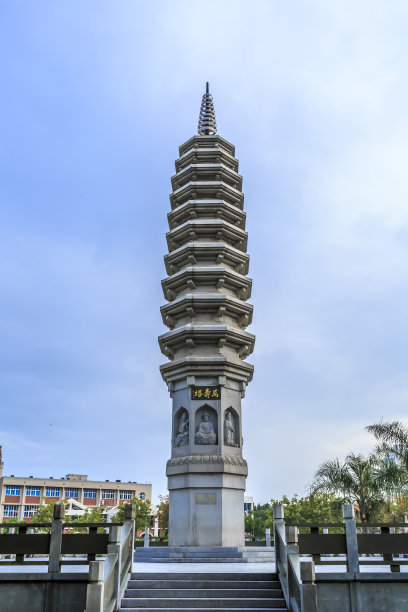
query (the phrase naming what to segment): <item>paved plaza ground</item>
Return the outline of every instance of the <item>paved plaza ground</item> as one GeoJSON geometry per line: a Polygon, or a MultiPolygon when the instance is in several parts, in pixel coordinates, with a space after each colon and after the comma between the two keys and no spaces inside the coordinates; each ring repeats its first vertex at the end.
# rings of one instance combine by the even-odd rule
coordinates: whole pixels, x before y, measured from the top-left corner
{"type": "MultiPolygon", "coordinates": [[[[264,563],[155,563],[133,562],[133,572],[146,573],[204,573],[208,572],[215,573],[271,573],[275,572],[275,564],[270,562],[264,563]]],[[[43,573],[47,572],[47,563],[44,559],[44,565],[31,565],[27,564],[23,565],[2,565],[0,568],[0,573],[43,573]]],[[[316,572],[346,572],[346,565],[342,563],[338,565],[316,565],[316,572]]],[[[360,572],[390,572],[388,565],[360,565],[360,572]]],[[[88,573],[88,565],[62,565],[62,572],[88,573]]],[[[408,565],[401,565],[401,572],[408,572],[408,565]]],[[[371,557],[370,560],[382,560],[378,557],[371,557]]],[[[311,558],[305,557],[300,560],[310,560],[311,558]]],[[[102,561],[102,557],[97,559],[102,561]]]]}

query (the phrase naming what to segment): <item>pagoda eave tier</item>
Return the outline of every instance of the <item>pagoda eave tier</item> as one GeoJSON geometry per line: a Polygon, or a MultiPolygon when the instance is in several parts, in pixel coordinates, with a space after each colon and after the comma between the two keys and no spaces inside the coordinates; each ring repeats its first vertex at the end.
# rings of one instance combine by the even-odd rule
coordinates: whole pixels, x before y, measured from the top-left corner
{"type": "Polygon", "coordinates": [[[196,353],[205,352],[206,354],[229,353],[233,352],[237,354],[240,359],[244,359],[253,352],[255,340],[254,335],[239,328],[230,325],[213,323],[209,324],[197,323],[199,324],[187,324],[162,334],[158,339],[162,353],[171,359],[178,358],[177,353],[184,352],[196,353]]]}
{"type": "Polygon", "coordinates": [[[166,236],[169,252],[190,241],[197,241],[205,239],[212,241],[225,241],[241,251],[246,251],[247,247],[247,232],[221,219],[193,219],[186,222],[176,228],[169,231],[166,236]]]}
{"type": "Polygon", "coordinates": [[[184,155],[194,148],[211,149],[219,148],[225,151],[230,155],[235,158],[235,146],[219,135],[194,135],[179,147],[179,159],[182,159],[184,155]]]}
{"type": "Polygon", "coordinates": [[[219,218],[241,229],[245,229],[246,213],[242,210],[224,200],[212,199],[190,199],[168,213],[168,221],[170,229],[172,229],[191,219],[200,218],[214,219],[219,218]]]}
{"type": "Polygon", "coordinates": [[[238,249],[222,242],[198,242],[192,241],[174,250],[170,253],[165,255],[164,259],[167,273],[171,275],[179,271],[183,268],[189,265],[201,265],[205,264],[213,266],[217,264],[224,264],[241,274],[247,275],[249,268],[249,255],[238,249]]]}
{"type": "Polygon", "coordinates": [[[252,283],[251,279],[228,268],[221,266],[208,267],[190,266],[162,280],[162,285],[164,296],[168,301],[172,301],[177,297],[196,289],[200,292],[200,288],[205,291],[213,292],[217,289],[234,295],[240,299],[246,300],[250,298],[252,283]]]}
{"type": "Polygon", "coordinates": [[[235,188],[219,180],[209,180],[207,181],[193,181],[184,185],[175,191],[169,196],[172,210],[190,199],[222,199],[227,201],[242,209],[244,204],[244,196],[242,192],[235,188]]]}
{"type": "Polygon", "coordinates": [[[190,149],[175,161],[176,173],[193,164],[221,163],[227,168],[238,173],[239,163],[237,159],[227,151],[219,146],[218,144],[213,147],[204,147],[199,144],[190,149]]]}
{"type": "Polygon", "coordinates": [[[171,329],[175,328],[177,322],[181,323],[183,319],[187,320],[205,318],[212,321],[222,321],[224,317],[228,317],[233,320],[238,327],[243,328],[247,327],[252,321],[253,306],[229,295],[218,293],[189,293],[161,307],[161,312],[164,324],[171,329]]]}
{"type": "Polygon", "coordinates": [[[193,163],[179,170],[171,179],[171,183],[174,191],[186,184],[194,182],[198,180],[201,181],[221,180],[235,189],[241,190],[243,178],[240,174],[230,168],[226,167],[221,163],[215,162],[208,162],[206,163],[193,163]]]}
{"type": "Polygon", "coordinates": [[[253,365],[244,361],[223,355],[213,356],[209,357],[192,355],[177,359],[160,366],[160,371],[163,378],[166,383],[174,382],[185,379],[188,375],[203,378],[224,376],[233,380],[247,384],[252,380],[254,367],[253,365]]]}

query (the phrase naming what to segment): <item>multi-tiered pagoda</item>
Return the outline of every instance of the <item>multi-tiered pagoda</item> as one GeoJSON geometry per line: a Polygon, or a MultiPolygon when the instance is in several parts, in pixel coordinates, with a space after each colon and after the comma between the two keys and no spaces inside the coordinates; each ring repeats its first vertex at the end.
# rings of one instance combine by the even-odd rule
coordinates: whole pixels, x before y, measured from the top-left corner
{"type": "Polygon", "coordinates": [[[176,173],[172,178],[171,211],[168,215],[170,231],[166,234],[169,252],[165,257],[167,276],[162,283],[167,304],[161,308],[164,323],[171,330],[159,337],[160,348],[170,361],[161,367],[161,373],[168,386],[173,401],[171,458],[167,464],[168,487],[170,494],[169,544],[175,546],[239,546],[244,544],[244,493],[248,466],[242,455],[241,399],[253,373],[253,366],[243,361],[253,350],[255,337],[245,330],[252,320],[252,306],[247,303],[251,292],[251,279],[247,278],[249,264],[242,183],[234,146],[217,134],[213,102],[207,83],[199,118],[198,133],[179,148],[179,158],[175,161],[176,173]]]}

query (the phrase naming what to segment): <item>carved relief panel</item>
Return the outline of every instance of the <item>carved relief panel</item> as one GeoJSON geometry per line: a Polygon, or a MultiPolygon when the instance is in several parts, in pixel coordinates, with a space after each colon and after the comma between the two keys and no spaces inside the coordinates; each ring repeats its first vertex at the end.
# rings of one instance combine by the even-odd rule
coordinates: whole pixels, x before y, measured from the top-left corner
{"type": "Polygon", "coordinates": [[[187,446],[189,443],[189,416],[187,410],[184,408],[180,408],[177,412],[175,416],[174,423],[174,446],[177,447],[187,446]]]}
{"type": "Polygon", "coordinates": [[[240,447],[239,440],[240,433],[239,422],[239,417],[237,412],[231,407],[230,407],[225,411],[224,416],[223,430],[224,434],[224,445],[232,447],[240,447]]]}
{"type": "Polygon", "coordinates": [[[216,445],[218,436],[218,419],[216,410],[207,405],[204,405],[197,410],[195,416],[195,445],[216,445]]]}

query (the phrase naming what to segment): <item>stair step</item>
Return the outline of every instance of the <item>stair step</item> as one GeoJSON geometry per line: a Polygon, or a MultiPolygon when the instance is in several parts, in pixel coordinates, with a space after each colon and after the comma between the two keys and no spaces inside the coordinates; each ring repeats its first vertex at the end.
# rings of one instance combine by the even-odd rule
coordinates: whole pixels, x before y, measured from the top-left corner
{"type": "Polygon", "coordinates": [[[139,557],[133,561],[136,563],[140,562],[147,563],[246,563],[249,561],[241,557],[239,558],[231,557],[227,558],[217,557],[193,557],[189,558],[181,557],[182,558],[176,557],[172,558],[166,557],[161,558],[161,557],[139,557]]]}
{"type": "Polygon", "coordinates": [[[192,588],[157,588],[151,589],[135,588],[128,586],[125,592],[125,598],[174,598],[178,599],[185,598],[196,598],[200,599],[205,598],[217,598],[221,599],[230,598],[244,598],[248,599],[259,598],[275,598],[282,597],[282,592],[280,588],[272,589],[256,589],[234,588],[230,589],[222,588],[204,588],[200,589],[192,588]]]}
{"type": "Polygon", "coordinates": [[[163,579],[159,580],[134,579],[130,579],[127,588],[151,589],[155,588],[160,589],[176,588],[185,589],[206,589],[210,588],[217,589],[232,589],[236,588],[243,589],[281,589],[279,581],[254,580],[250,581],[246,580],[246,574],[243,574],[244,580],[237,581],[231,580],[196,580],[193,573],[190,580],[181,580],[175,579],[167,580],[163,579]]]}
{"type": "MultiPolygon", "coordinates": [[[[211,600],[211,609],[225,608],[229,609],[234,608],[240,609],[245,608],[251,609],[256,608],[265,609],[284,608],[285,602],[281,596],[277,598],[242,598],[238,599],[234,598],[227,598],[211,600]]],[[[181,609],[191,608],[192,602],[190,598],[130,598],[122,599],[122,608],[153,608],[164,609],[183,608],[181,609]]],[[[209,608],[209,602],[207,598],[196,598],[194,601],[194,609],[209,608]]]]}
{"type": "MultiPolygon", "coordinates": [[[[140,556],[159,557],[172,557],[176,556],[183,557],[205,557],[242,558],[243,554],[247,554],[237,551],[239,550],[231,551],[225,551],[224,549],[214,550],[179,550],[169,551],[161,549],[162,550],[143,550],[143,552],[135,552],[135,558],[139,558],[140,556]]],[[[254,552],[249,554],[255,554],[254,552]]]]}
{"type": "Polygon", "coordinates": [[[243,578],[246,581],[255,581],[264,580],[278,581],[278,577],[276,573],[270,572],[218,572],[171,572],[131,572],[131,580],[199,580],[214,581],[227,580],[240,582],[243,578]]]}
{"type": "Polygon", "coordinates": [[[166,554],[174,552],[183,552],[200,553],[200,552],[212,554],[215,553],[224,553],[224,557],[235,553],[242,553],[244,549],[240,549],[237,547],[166,547],[159,546],[155,547],[135,547],[135,554],[139,555],[144,553],[153,554],[159,554],[164,552],[166,554]]]}
{"type": "MultiPolygon", "coordinates": [[[[266,608],[260,608],[256,607],[246,608],[241,607],[239,608],[231,608],[217,607],[217,612],[234,612],[235,609],[240,612],[244,612],[248,610],[252,612],[264,612],[266,608]]],[[[124,607],[122,606],[119,610],[119,612],[134,612],[144,610],[147,608],[129,607],[124,607]]],[[[171,608],[172,612],[186,612],[190,611],[193,612],[196,608],[171,608]]],[[[274,612],[289,612],[287,607],[277,607],[273,608],[274,612]]],[[[149,612],[163,612],[164,608],[149,608],[149,612]]],[[[213,612],[214,608],[200,608],[200,612],[213,612]]]]}

